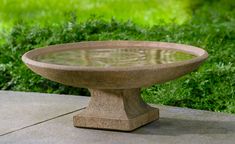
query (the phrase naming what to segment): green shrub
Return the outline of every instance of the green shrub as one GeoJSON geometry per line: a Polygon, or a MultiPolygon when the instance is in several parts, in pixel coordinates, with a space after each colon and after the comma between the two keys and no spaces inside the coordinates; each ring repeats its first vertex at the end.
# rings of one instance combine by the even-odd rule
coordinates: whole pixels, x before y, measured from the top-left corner
{"type": "Polygon", "coordinates": [[[207,50],[209,54],[208,60],[197,70],[183,77],[173,81],[153,86],[148,88],[142,89],[142,96],[147,102],[200,109],[215,111],[219,111],[235,113],[235,28],[235,18],[234,3],[227,3],[223,4],[223,0],[218,3],[211,1],[211,3],[204,3],[193,10],[193,15],[191,20],[181,25],[172,24],[164,25],[157,25],[150,27],[141,27],[130,21],[120,22],[114,19],[108,21],[98,17],[91,17],[87,20],[83,22],[78,22],[73,14],[70,19],[61,24],[56,25],[38,26],[21,22],[17,23],[9,33],[3,35],[4,40],[0,40],[0,89],[9,90],[46,92],[51,93],[76,94],[85,95],[89,94],[86,89],[79,89],[62,85],[45,79],[31,72],[21,61],[21,56],[27,51],[36,48],[49,45],[63,43],[97,40],[139,40],[160,41],[182,43],[201,47],[207,50]]]}

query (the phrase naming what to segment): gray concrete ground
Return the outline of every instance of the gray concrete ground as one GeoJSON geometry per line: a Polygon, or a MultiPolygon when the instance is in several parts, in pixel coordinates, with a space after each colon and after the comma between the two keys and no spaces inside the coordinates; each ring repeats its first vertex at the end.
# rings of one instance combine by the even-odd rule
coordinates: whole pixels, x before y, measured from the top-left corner
{"type": "Polygon", "coordinates": [[[153,144],[235,144],[235,115],[182,108],[164,106],[154,105],[156,107],[160,108],[160,120],[140,128],[132,132],[122,132],[102,130],[85,129],[73,127],[72,118],[78,111],[86,106],[90,97],[57,95],[47,94],[2,91],[0,92],[0,144],[50,144],[54,143],[59,144],[88,144],[92,143],[99,144],[136,144],[140,143],[153,144]]]}

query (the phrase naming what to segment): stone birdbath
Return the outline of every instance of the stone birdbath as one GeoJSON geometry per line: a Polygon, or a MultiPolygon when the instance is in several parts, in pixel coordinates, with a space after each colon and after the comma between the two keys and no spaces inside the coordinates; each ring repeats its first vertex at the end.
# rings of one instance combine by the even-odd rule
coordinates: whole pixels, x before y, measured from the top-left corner
{"type": "Polygon", "coordinates": [[[91,94],[91,98],[87,107],[79,112],[79,114],[73,117],[73,122],[75,127],[79,127],[116,130],[127,131],[131,131],[146,124],[159,119],[159,109],[151,107],[143,101],[140,95],[140,89],[144,87],[148,87],[154,84],[163,83],[175,79],[188,73],[196,69],[208,56],[206,51],[197,47],[180,44],[160,42],[140,41],[91,41],[89,42],[84,42],[54,45],[43,48],[34,49],[24,54],[21,58],[29,68],[36,73],[46,78],[56,82],[71,86],[88,88],[91,94]]]}

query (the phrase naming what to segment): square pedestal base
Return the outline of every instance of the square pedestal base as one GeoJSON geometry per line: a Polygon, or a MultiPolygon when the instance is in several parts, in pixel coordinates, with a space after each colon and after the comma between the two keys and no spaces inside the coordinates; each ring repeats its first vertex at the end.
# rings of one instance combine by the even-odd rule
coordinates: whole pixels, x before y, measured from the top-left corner
{"type": "Polygon", "coordinates": [[[150,110],[144,113],[132,118],[120,119],[114,119],[111,117],[105,116],[107,117],[99,117],[87,116],[81,112],[81,114],[79,114],[73,117],[74,126],[77,127],[89,128],[102,129],[116,130],[125,131],[131,131],[137,128],[147,124],[155,120],[158,120],[159,118],[159,109],[155,108],[151,108],[150,110]]]}
{"type": "Polygon", "coordinates": [[[117,89],[113,90],[111,89],[105,90],[93,89],[89,89],[91,93],[91,97],[88,106],[84,109],[80,111],[78,115],[73,117],[74,126],[77,127],[91,128],[100,129],[105,129],[125,131],[131,131],[137,128],[155,120],[159,119],[159,110],[150,106],[143,101],[140,95],[140,89],[117,89]]]}

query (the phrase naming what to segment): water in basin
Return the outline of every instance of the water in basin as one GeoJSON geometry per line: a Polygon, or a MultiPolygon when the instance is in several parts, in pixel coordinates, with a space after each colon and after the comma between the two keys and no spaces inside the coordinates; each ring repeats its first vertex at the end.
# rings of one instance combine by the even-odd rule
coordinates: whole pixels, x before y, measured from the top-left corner
{"type": "Polygon", "coordinates": [[[191,54],[179,51],[167,49],[151,48],[96,48],[94,49],[77,49],[58,51],[48,53],[37,56],[34,59],[38,61],[48,63],[62,65],[78,66],[93,67],[118,67],[139,66],[154,65],[172,63],[191,59],[197,56],[191,54]]]}

